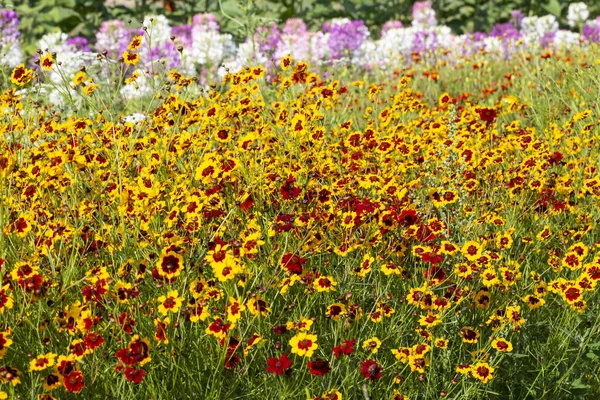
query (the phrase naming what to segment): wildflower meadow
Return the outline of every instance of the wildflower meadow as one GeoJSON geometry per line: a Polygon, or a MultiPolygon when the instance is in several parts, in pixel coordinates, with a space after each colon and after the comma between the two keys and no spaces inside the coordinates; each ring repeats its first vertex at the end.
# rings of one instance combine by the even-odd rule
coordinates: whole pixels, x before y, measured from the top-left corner
{"type": "Polygon", "coordinates": [[[92,38],[55,31],[44,34],[36,51],[26,52],[19,13],[9,8],[0,11],[0,399],[317,399],[596,399],[600,397],[600,113],[600,21],[584,3],[572,3],[559,15],[526,15],[515,9],[487,32],[459,33],[437,21],[435,8],[427,1],[414,3],[411,22],[389,21],[376,31],[362,20],[332,19],[315,30],[298,18],[260,25],[241,41],[222,29],[214,13],[193,14],[186,24],[176,24],[163,14],[145,16],[143,20],[104,20],[92,38]]]}

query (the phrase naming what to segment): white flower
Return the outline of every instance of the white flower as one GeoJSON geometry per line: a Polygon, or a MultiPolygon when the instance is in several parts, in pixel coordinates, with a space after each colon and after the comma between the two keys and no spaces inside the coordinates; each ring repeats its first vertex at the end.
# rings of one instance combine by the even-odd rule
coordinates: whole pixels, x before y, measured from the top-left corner
{"type": "Polygon", "coordinates": [[[573,28],[584,25],[588,18],[590,14],[586,4],[579,2],[581,3],[573,3],[569,5],[567,17],[567,22],[569,26],[573,28]]]}
{"type": "Polygon", "coordinates": [[[5,45],[0,41],[0,66],[4,65],[13,68],[21,63],[22,56],[22,52],[20,47],[15,43],[9,43],[5,45]]]}
{"type": "Polygon", "coordinates": [[[141,113],[133,113],[133,114],[126,116],[123,119],[126,123],[131,122],[135,124],[147,119],[147,116],[141,113]]]}
{"type": "Polygon", "coordinates": [[[164,15],[152,15],[154,16],[149,16],[144,19],[143,25],[147,28],[146,32],[149,37],[148,41],[153,48],[164,44],[170,41],[171,32],[171,28],[169,23],[167,19],[164,15]]]}
{"type": "Polygon", "coordinates": [[[535,40],[540,38],[546,33],[557,31],[559,27],[558,23],[556,19],[553,15],[548,15],[541,17],[527,17],[523,18],[521,25],[522,27],[522,31],[525,35],[532,36],[535,40]]]}

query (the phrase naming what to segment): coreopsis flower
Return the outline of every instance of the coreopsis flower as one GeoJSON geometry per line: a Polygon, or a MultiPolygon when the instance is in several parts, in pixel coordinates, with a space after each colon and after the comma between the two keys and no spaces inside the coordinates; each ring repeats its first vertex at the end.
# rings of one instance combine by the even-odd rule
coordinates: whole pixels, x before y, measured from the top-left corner
{"type": "Polygon", "coordinates": [[[20,64],[12,70],[11,77],[11,82],[16,85],[20,86],[24,86],[32,80],[34,76],[33,74],[33,70],[26,68],[24,64],[20,64]]]}
{"type": "Polygon", "coordinates": [[[94,83],[89,83],[85,86],[84,86],[82,90],[83,92],[86,96],[90,96],[94,93],[97,88],[98,90],[99,85],[94,83]]]}
{"type": "Polygon", "coordinates": [[[424,373],[425,371],[425,367],[429,365],[429,359],[423,356],[419,355],[410,355],[408,358],[408,364],[412,372],[424,373]]]}
{"type": "Polygon", "coordinates": [[[291,65],[293,60],[292,56],[288,55],[282,57],[280,61],[281,67],[284,71],[288,69],[291,65]]]}
{"type": "Polygon", "coordinates": [[[158,308],[158,312],[165,316],[170,312],[177,313],[181,307],[184,300],[183,296],[179,296],[177,289],[172,291],[168,292],[167,296],[161,296],[156,300],[159,304],[158,308]]]}
{"type": "Polygon", "coordinates": [[[383,376],[382,372],[383,368],[375,360],[366,360],[361,363],[361,374],[366,378],[372,381],[382,378],[383,376]]]}
{"type": "Polygon", "coordinates": [[[123,348],[118,351],[115,356],[119,359],[120,362],[127,366],[132,366],[138,364],[142,366],[151,361],[150,350],[150,343],[148,339],[142,338],[138,335],[134,335],[128,344],[127,348],[123,348]]]}
{"type": "Polygon", "coordinates": [[[125,64],[130,65],[137,65],[140,59],[140,55],[137,53],[130,52],[128,51],[124,51],[122,55],[123,60],[125,64]]]}
{"type": "Polygon", "coordinates": [[[247,340],[247,345],[244,349],[243,353],[245,357],[247,357],[251,349],[258,344],[267,340],[263,338],[257,333],[253,333],[247,340]]]}
{"type": "Polygon", "coordinates": [[[10,338],[11,331],[9,330],[2,332],[0,332],[0,359],[2,359],[6,353],[7,349],[13,344],[13,342],[10,338]]]}
{"type": "Polygon", "coordinates": [[[400,347],[396,349],[392,349],[391,352],[395,357],[396,359],[400,360],[404,364],[408,363],[409,357],[412,353],[412,352],[411,348],[407,347],[400,347]]]}
{"type": "Polygon", "coordinates": [[[241,303],[243,302],[233,297],[230,297],[227,306],[227,321],[235,324],[242,316],[242,312],[246,310],[246,306],[241,303]]]}
{"type": "Polygon", "coordinates": [[[127,380],[134,383],[134,384],[138,384],[141,383],[146,373],[143,369],[139,369],[128,367],[124,369],[124,374],[127,380]]]}
{"type": "Polygon", "coordinates": [[[331,371],[331,369],[327,360],[321,359],[317,359],[312,361],[308,362],[307,366],[311,375],[320,376],[322,376],[326,374],[331,371]]]}
{"type": "Polygon", "coordinates": [[[228,331],[232,329],[236,325],[229,323],[225,323],[222,319],[217,317],[206,329],[205,331],[207,334],[215,336],[218,340],[223,340],[227,337],[228,331]]]}
{"type": "Polygon", "coordinates": [[[142,45],[143,41],[143,36],[134,36],[128,45],[128,50],[132,52],[134,52],[138,50],[142,45]]]}
{"type": "Polygon", "coordinates": [[[342,400],[342,396],[341,392],[336,389],[330,389],[322,394],[320,398],[317,399],[321,400],[342,400]]]}
{"type": "Polygon", "coordinates": [[[313,283],[313,287],[319,292],[325,292],[334,291],[337,283],[333,277],[331,276],[322,276],[320,277],[315,279],[313,283]]]}
{"type": "Polygon", "coordinates": [[[372,337],[363,341],[362,346],[363,349],[365,349],[373,354],[376,354],[381,345],[381,341],[376,337],[372,337]]]}
{"type": "Polygon", "coordinates": [[[57,355],[53,353],[46,353],[48,354],[38,356],[30,361],[29,367],[29,371],[42,371],[54,365],[56,360],[57,355]]]}
{"type": "Polygon", "coordinates": [[[48,70],[52,70],[53,68],[54,63],[54,59],[51,53],[46,53],[40,57],[40,65],[43,69],[48,70]]]}
{"type": "Polygon", "coordinates": [[[170,280],[180,275],[183,268],[183,259],[181,255],[173,251],[168,251],[162,253],[157,263],[156,267],[159,275],[166,278],[170,280]]]}
{"type": "Polygon", "coordinates": [[[445,349],[449,348],[448,347],[448,340],[444,338],[437,338],[434,340],[434,344],[436,348],[445,349]]]}
{"type": "Polygon", "coordinates": [[[459,330],[459,336],[462,338],[463,342],[472,344],[477,343],[478,339],[480,335],[478,331],[471,327],[467,326],[464,327],[459,330]]]}
{"type": "Polygon", "coordinates": [[[92,352],[99,347],[104,343],[104,339],[101,334],[92,332],[87,335],[84,339],[85,346],[88,352],[90,353],[92,352]]]}
{"type": "Polygon", "coordinates": [[[13,296],[9,293],[10,285],[4,285],[0,290],[0,314],[2,314],[8,309],[12,309],[14,304],[13,296]]]}
{"type": "Polygon", "coordinates": [[[292,366],[292,362],[288,358],[286,353],[282,353],[284,354],[279,358],[267,358],[267,366],[266,371],[272,374],[282,375],[292,366]]]}
{"type": "Polygon", "coordinates": [[[472,372],[472,365],[470,364],[459,364],[455,370],[458,373],[462,375],[466,375],[472,372]]]}
{"type": "Polygon", "coordinates": [[[429,314],[431,313],[428,314],[420,317],[419,322],[420,325],[425,327],[427,328],[431,328],[436,326],[442,323],[442,321],[439,315],[435,314],[429,314]]]}
{"type": "Polygon", "coordinates": [[[43,387],[45,391],[51,391],[60,387],[63,386],[63,379],[61,375],[55,372],[46,376],[43,380],[43,387]]]}
{"type": "Polygon", "coordinates": [[[308,357],[312,357],[313,353],[318,347],[317,340],[317,336],[309,333],[302,332],[297,334],[289,340],[289,344],[292,349],[292,353],[299,356],[308,357]]]}
{"type": "Polygon", "coordinates": [[[462,253],[465,258],[470,261],[474,261],[478,259],[482,254],[483,250],[482,246],[478,243],[473,241],[467,241],[463,246],[461,250],[462,253]]]}
{"type": "Polygon", "coordinates": [[[471,366],[471,372],[474,377],[484,383],[486,383],[492,379],[495,368],[491,366],[485,362],[480,362],[471,366]]]}
{"type": "Polygon", "coordinates": [[[72,393],[79,393],[85,387],[83,374],[79,371],[73,371],[68,374],[64,375],[63,380],[63,384],[67,392],[72,393]]]}
{"type": "Polygon", "coordinates": [[[497,338],[492,341],[492,347],[498,351],[501,352],[511,352],[513,348],[512,344],[510,342],[503,338],[497,338]]]}
{"type": "Polygon", "coordinates": [[[302,274],[302,267],[307,260],[307,259],[301,257],[297,255],[291,253],[287,253],[283,255],[281,262],[282,267],[290,273],[299,275],[302,274]]]}
{"type": "Polygon", "coordinates": [[[168,326],[170,323],[170,319],[171,318],[167,317],[161,321],[160,319],[156,318],[154,320],[154,324],[156,328],[154,336],[155,339],[158,344],[162,343],[167,344],[169,343],[169,340],[166,334],[166,330],[168,326]]]}
{"type": "Polygon", "coordinates": [[[306,331],[310,331],[313,324],[313,320],[302,317],[301,317],[299,321],[291,321],[286,323],[286,328],[289,332],[291,330],[306,331]]]}
{"type": "Polygon", "coordinates": [[[404,395],[399,391],[396,389],[394,389],[394,392],[390,398],[390,400],[409,400],[409,397],[404,395]]]}
{"type": "Polygon", "coordinates": [[[21,371],[15,368],[8,366],[4,366],[0,368],[0,383],[5,385],[9,384],[13,386],[16,386],[22,383],[20,379],[21,375],[21,371]]]}
{"type": "Polygon", "coordinates": [[[522,317],[521,310],[520,306],[508,306],[506,308],[505,315],[506,321],[512,324],[514,329],[517,330],[524,325],[525,321],[522,317]]]}
{"type": "Polygon", "coordinates": [[[346,307],[344,304],[340,303],[335,303],[328,306],[325,315],[335,321],[338,321],[342,315],[346,314],[346,307]]]}
{"type": "Polygon", "coordinates": [[[250,298],[247,302],[246,306],[252,315],[257,316],[267,316],[272,311],[268,303],[263,299],[258,294],[257,296],[250,298]]]}
{"type": "Polygon", "coordinates": [[[88,77],[85,71],[80,71],[73,77],[72,82],[73,84],[77,86],[81,85],[86,81],[88,77]]]}

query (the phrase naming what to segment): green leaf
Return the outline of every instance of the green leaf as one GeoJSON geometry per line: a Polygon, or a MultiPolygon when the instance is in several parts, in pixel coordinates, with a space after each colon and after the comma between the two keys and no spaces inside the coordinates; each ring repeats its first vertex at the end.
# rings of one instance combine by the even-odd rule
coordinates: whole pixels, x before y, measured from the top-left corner
{"type": "Polygon", "coordinates": [[[571,388],[576,389],[590,389],[591,387],[591,386],[585,383],[581,377],[580,377],[571,383],[571,388]]]}
{"type": "Polygon", "coordinates": [[[559,1],[557,0],[549,0],[549,3],[545,5],[542,5],[542,8],[551,14],[558,17],[561,15],[561,6],[559,1]]]}

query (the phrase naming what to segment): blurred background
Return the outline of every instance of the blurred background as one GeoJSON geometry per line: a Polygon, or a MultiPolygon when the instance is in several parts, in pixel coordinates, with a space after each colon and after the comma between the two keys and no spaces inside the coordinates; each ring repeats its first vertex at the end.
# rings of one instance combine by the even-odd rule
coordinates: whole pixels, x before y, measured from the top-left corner
{"type": "MultiPolygon", "coordinates": [[[[362,20],[371,32],[371,37],[377,38],[384,23],[390,20],[397,20],[410,25],[413,0],[387,0],[383,1],[369,0],[212,0],[0,0],[0,8],[14,9],[20,15],[23,50],[29,54],[34,52],[42,35],[49,32],[61,30],[71,36],[82,36],[89,39],[93,38],[103,20],[118,19],[125,21],[131,20],[133,25],[139,25],[146,14],[162,14],[167,16],[172,25],[189,23],[194,15],[200,13],[214,13],[222,31],[232,34],[235,41],[241,42],[258,26],[274,23],[282,24],[289,18],[302,18],[309,29],[319,29],[325,21],[335,18],[348,18],[352,20],[362,20]]],[[[555,15],[561,25],[566,25],[566,14],[568,5],[577,1],[561,0],[432,0],[439,24],[448,25],[456,34],[481,31],[489,32],[494,24],[510,20],[512,10],[520,10],[525,16],[550,14],[555,15]]],[[[587,2],[591,15],[600,15],[600,0],[587,2]]]]}

